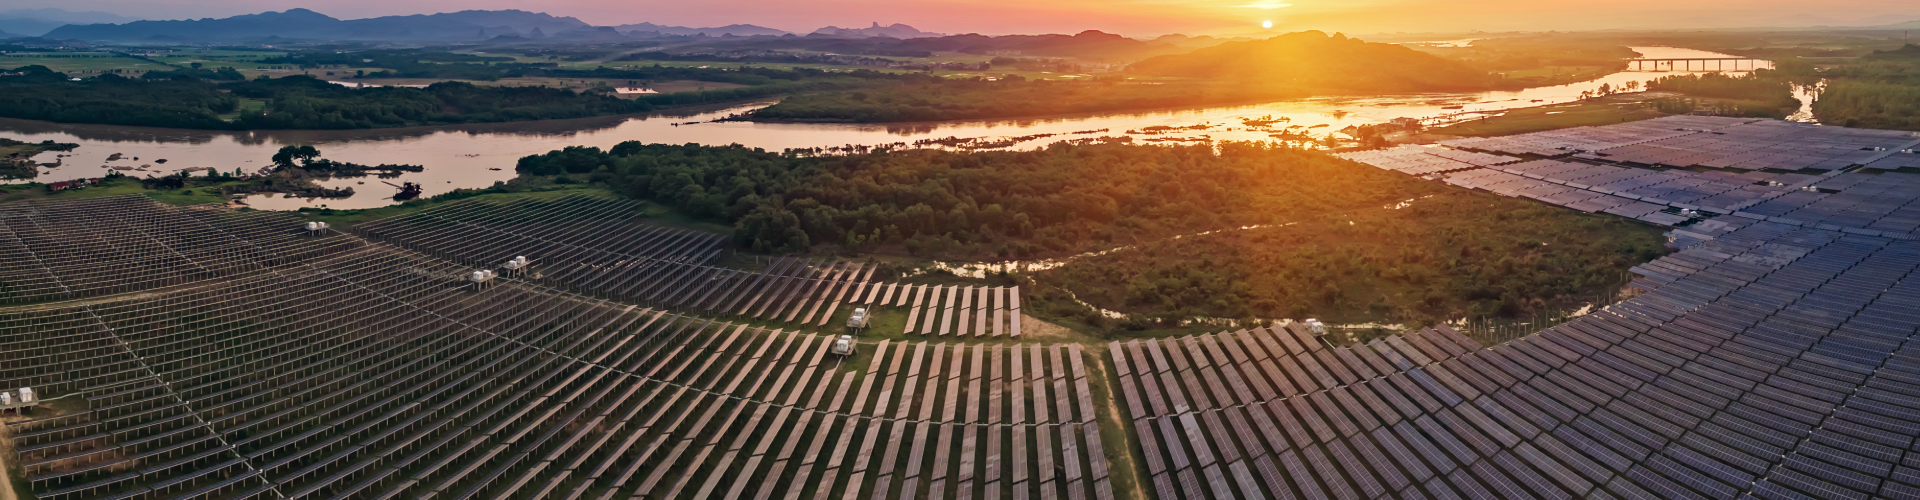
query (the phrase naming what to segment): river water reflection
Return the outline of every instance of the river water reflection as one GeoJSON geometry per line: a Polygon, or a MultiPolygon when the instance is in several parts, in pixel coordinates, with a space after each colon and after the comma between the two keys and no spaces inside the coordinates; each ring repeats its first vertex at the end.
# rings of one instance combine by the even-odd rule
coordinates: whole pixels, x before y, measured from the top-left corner
{"type": "MultiPolygon", "coordinates": [[[[1271,132],[1244,127],[1241,120],[1270,116],[1316,137],[1353,125],[1382,123],[1398,117],[1424,118],[1464,112],[1496,113],[1508,109],[1575,101],[1580,93],[1607,84],[1617,88],[1629,81],[1647,81],[1669,73],[1628,71],[1577,84],[1514,91],[1350,97],[1330,96],[1256,104],[1128,113],[1007,120],[868,125],[860,124],[775,124],[710,121],[770,104],[762,102],[654,115],[443,127],[341,131],[287,131],[219,132],[70,124],[0,119],[0,136],[29,141],[52,140],[82,144],[56,167],[42,170],[41,182],[103,176],[109,166],[142,168],[125,173],[136,176],[163,175],[194,166],[254,172],[265,166],[275,150],[287,144],[312,144],[332,160],[371,164],[392,163],[425,165],[427,171],[385,181],[422,183],[428,196],[460,188],[482,187],[513,178],[516,159],[574,145],[608,147],[629,140],[657,143],[737,144],[776,151],[783,149],[885,144],[951,137],[1001,138],[1053,134],[1015,144],[1012,149],[1030,149],[1066,139],[1132,135],[1137,139],[1170,141],[1271,140],[1271,132]],[[1204,126],[1165,134],[1126,134],[1152,126],[1189,127],[1204,126]],[[123,160],[105,161],[117,152],[123,160]]],[[[270,194],[250,197],[245,201],[256,208],[282,210],[324,205],[333,208],[367,208],[390,204],[395,189],[372,177],[324,181],[329,188],[354,187],[357,195],[342,199],[292,199],[270,194]]],[[[1634,47],[1646,57],[1732,57],[1704,51],[1659,47],[1634,47]]],[[[42,154],[35,161],[53,162],[53,154],[42,154]]]]}

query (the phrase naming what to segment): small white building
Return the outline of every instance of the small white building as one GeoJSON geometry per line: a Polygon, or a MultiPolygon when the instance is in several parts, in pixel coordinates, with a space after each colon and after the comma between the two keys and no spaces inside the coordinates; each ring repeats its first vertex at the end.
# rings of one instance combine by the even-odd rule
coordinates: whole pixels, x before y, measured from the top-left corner
{"type": "Polygon", "coordinates": [[[853,329],[859,329],[866,328],[870,321],[869,312],[864,308],[855,308],[848,321],[847,327],[853,329]]]}

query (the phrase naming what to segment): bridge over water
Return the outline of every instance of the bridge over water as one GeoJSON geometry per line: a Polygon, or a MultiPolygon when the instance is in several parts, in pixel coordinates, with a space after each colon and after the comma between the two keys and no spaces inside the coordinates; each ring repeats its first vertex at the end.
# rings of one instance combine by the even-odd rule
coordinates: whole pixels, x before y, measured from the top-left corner
{"type": "Polygon", "coordinates": [[[1773,67],[1771,61],[1762,59],[1734,57],[1717,58],[1709,57],[1707,58],[1640,58],[1627,60],[1632,69],[1638,71],[1748,71],[1756,69],[1769,69],[1773,67]]]}

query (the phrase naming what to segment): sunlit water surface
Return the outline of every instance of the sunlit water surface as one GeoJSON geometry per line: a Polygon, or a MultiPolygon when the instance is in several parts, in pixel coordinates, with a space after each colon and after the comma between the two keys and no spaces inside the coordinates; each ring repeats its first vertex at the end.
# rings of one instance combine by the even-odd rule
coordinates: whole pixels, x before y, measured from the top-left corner
{"type": "MultiPolygon", "coordinates": [[[[370,164],[423,164],[427,170],[393,179],[343,178],[322,182],[330,188],[354,187],[356,194],[348,198],[324,199],[286,198],[278,194],[249,196],[244,202],[259,209],[289,210],[301,207],[369,208],[393,203],[391,183],[421,182],[428,196],[460,188],[484,187],[513,178],[516,159],[574,145],[607,148],[624,141],[659,143],[737,144],[770,150],[901,143],[940,138],[1001,138],[1053,134],[1016,143],[1010,149],[1031,149],[1067,139],[1128,135],[1142,141],[1273,140],[1273,132],[1286,128],[1318,138],[1352,125],[1376,124],[1400,117],[1484,116],[1509,109],[1575,101],[1583,91],[1657,78],[1672,72],[1626,71],[1575,84],[1512,91],[1364,96],[1329,96],[1246,105],[1028,119],[890,124],[774,124],[712,120],[772,104],[761,102],[670,114],[443,127],[342,131],[282,131],[224,132],[54,123],[0,119],[0,136],[29,141],[51,140],[82,144],[56,167],[44,168],[38,182],[104,176],[112,166],[137,168],[124,173],[138,177],[164,175],[194,166],[257,172],[279,146],[310,143],[333,160],[370,164]],[[1244,125],[1242,120],[1265,117],[1286,120],[1265,130],[1244,125]],[[1168,133],[1127,133],[1157,126],[1189,127],[1204,127],[1168,133]],[[120,161],[106,161],[115,152],[124,156],[120,161]]],[[[1711,52],[1663,47],[1635,47],[1646,57],[1732,57],[1711,52]]],[[[34,158],[48,164],[57,159],[50,153],[34,158]]]]}

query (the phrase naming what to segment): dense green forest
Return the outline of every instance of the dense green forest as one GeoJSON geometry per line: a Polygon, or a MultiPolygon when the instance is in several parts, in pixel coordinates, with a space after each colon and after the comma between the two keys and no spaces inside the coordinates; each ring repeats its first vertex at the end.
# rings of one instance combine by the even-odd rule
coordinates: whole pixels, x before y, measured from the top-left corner
{"type": "Polygon", "coordinates": [[[1846,126],[1907,130],[1920,130],[1920,46],[1910,44],[1894,50],[1877,51],[1861,58],[1860,62],[1827,69],[1818,74],[1826,80],[1826,84],[1813,105],[1813,111],[1820,122],[1846,126]]]}
{"type": "Polygon", "coordinates": [[[862,70],[829,72],[810,68],[777,69],[744,65],[726,67],[628,66],[614,68],[600,67],[592,69],[562,69],[552,62],[520,63],[510,57],[453,53],[428,49],[394,49],[345,52],[323,51],[298,51],[284,56],[262,59],[261,64],[279,64],[311,69],[334,67],[374,67],[387,69],[357,76],[372,78],[405,78],[486,81],[517,77],[602,78],[637,80],[694,80],[757,86],[830,78],[865,80],[885,80],[925,76],[862,70]]]}
{"type": "MultiPolygon", "coordinates": [[[[1737,77],[1716,73],[1667,76],[1650,81],[1647,86],[1648,90],[1671,92],[1697,97],[1712,98],[1722,116],[1784,118],[1798,110],[1801,104],[1793,95],[1793,84],[1777,71],[1761,70],[1737,77]]],[[[1664,110],[1670,112],[1685,112],[1690,110],[1664,110]]]]}
{"type": "Polygon", "coordinates": [[[1224,104],[1303,97],[1309,93],[1288,87],[1217,82],[1181,82],[1162,84],[1129,83],[1116,81],[1081,82],[1069,81],[1027,81],[1016,76],[992,81],[978,78],[962,79],[932,79],[848,92],[794,95],[773,106],[754,111],[747,118],[764,121],[887,122],[980,119],[1119,111],[1198,105],[1224,104]]]}
{"type": "Polygon", "coordinates": [[[818,243],[862,250],[886,249],[951,258],[1025,258],[1059,256],[1205,230],[1287,222],[1306,214],[1380,205],[1442,191],[1442,186],[1375,169],[1359,168],[1321,153],[1264,144],[1236,143],[1182,147],[1057,144],[1037,151],[960,153],[934,150],[913,150],[810,158],[733,146],[663,145],[626,142],[606,152],[593,148],[575,147],[522,159],[516,169],[524,175],[585,175],[587,181],[606,183],[635,197],[659,201],[692,215],[734,223],[739,244],[762,251],[802,251],[818,243]]]}
{"type": "Polygon", "coordinates": [[[306,76],[292,76],[284,78],[248,81],[226,87],[236,96],[267,101],[264,113],[243,113],[234,123],[240,128],[269,129],[346,129],[570,118],[649,111],[654,108],[645,101],[625,100],[610,96],[577,93],[566,89],[482,86],[461,82],[441,82],[422,88],[386,87],[354,89],[306,76]]]}
{"type": "Polygon", "coordinates": [[[1841,80],[1830,83],[1820,94],[1813,107],[1816,116],[1824,123],[1853,127],[1906,130],[1920,130],[1920,84],[1883,83],[1879,82],[1841,80]]]}
{"type": "Polygon", "coordinates": [[[1301,217],[1296,225],[1226,232],[1150,243],[1096,257],[1085,258],[1035,277],[1042,283],[1054,284],[1101,308],[1128,312],[1136,318],[1166,324],[1193,317],[1238,318],[1316,317],[1341,323],[1393,318],[1422,324],[1465,317],[1525,317],[1580,307],[1625,282],[1625,269],[1665,253],[1660,230],[1617,217],[1586,214],[1529,201],[1464,190],[1454,190],[1395,209],[1377,207],[1301,217]]]}
{"type": "Polygon", "coordinates": [[[1139,75],[1232,81],[1255,85],[1286,86],[1346,93],[1483,90],[1497,86],[1500,82],[1483,70],[1396,44],[1371,43],[1337,34],[1330,36],[1316,30],[1282,35],[1262,40],[1227,43],[1182,54],[1153,57],[1130,65],[1129,71],[1139,75]]]}
{"type": "Polygon", "coordinates": [[[92,123],[206,129],[222,129],[232,126],[217,115],[236,111],[240,99],[220,91],[214,83],[189,77],[175,77],[159,79],[138,79],[106,74],[73,82],[64,74],[53,72],[42,66],[28,66],[10,71],[21,75],[0,77],[0,116],[6,117],[70,123],[92,123]]]}

